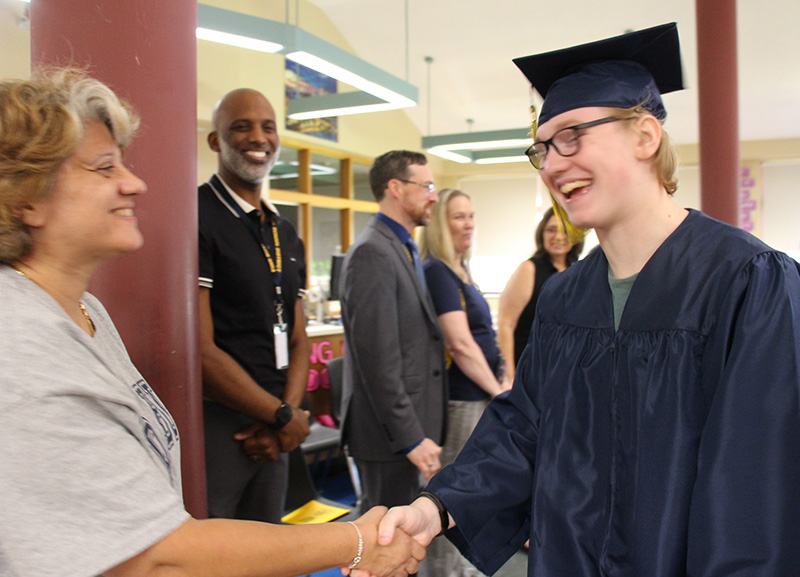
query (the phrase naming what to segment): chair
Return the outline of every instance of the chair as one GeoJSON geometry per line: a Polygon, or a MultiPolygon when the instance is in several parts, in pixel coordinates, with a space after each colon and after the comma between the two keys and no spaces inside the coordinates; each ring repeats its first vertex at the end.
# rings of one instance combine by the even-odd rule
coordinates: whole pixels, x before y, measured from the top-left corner
{"type": "Polygon", "coordinates": [[[323,481],[326,479],[330,469],[332,459],[340,444],[340,433],[338,429],[322,425],[317,421],[312,419],[309,435],[301,445],[302,449],[305,454],[314,456],[314,462],[312,468],[313,473],[316,475],[322,457],[324,454],[324,468],[321,477],[323,481]]]}
{"type": "MultiPolygon", "coordinates": [[[[310,434],[301,445],[302,455],[315,455],[315,464],[319,462],[319,456],[326,452],[325,470],[322,476],[323,480],[327,476],[334,453],[341,445],[341,430],[324,426],[316,422],[312,422],[310,434]]],[[[343,379],[343,357],[338,357],[330,360],[326,365],[330,381],[331,407],[331,415],[336,425],[340,425],[343,379]]],[[[355,511],[360,504],[362,495],[360,481],[354,460],[344,450],[343,452],[356,499],[355,511]]],[[[303,464],[310,479],[304,458],[303,464]]],[[[315,497],[308,497],[301,505],[306,502],[315,497]]],[[[290,467],[290,480],[291,478],[291,465],[290,467]]],[[[301,473],[296,471],[297,476],[301,473]]]]}
{"type": "Polygon", "coordinates": [[[305,505],[313,499],[322,504],[347,510],[347,514],[336,519],[336,521],[347,521],[356,519],[359,515],[357,507],[334,501],[321,496],[314,485],[306,461],[305,454],[300,446],[289,453],[289,477],[288,488],[284,508],[284,514],[290,513],[305,505]]]}
{"type": "MultiPolygon", "coordinates": [[[[344,357],[337,357],[329,361],[326,366],[328,371],[330,383],[331,405],[331,416],[338,427],[341,427],[342,399],[343,393],[343,371],[344,357]]],[[[362,491],[360,479],[355,461],[350,455],[347,446],[342,447],[351,481],[356,497],[356,507],[360,505],[362,498],[362,491]]],[[[340,445],[341,443],[341,428],[338,430],[340,445]]]]}

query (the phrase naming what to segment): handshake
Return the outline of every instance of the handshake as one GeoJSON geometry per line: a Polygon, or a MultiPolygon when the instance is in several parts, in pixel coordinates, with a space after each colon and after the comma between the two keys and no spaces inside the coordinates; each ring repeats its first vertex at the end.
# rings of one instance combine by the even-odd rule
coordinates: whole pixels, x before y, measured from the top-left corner
{"type": "MultiPolygon", "coordinates": [[[[418,498],[410,506],[395,507],[387,511],[386,507],[374,507],[354,523],[359,532],[359,550],[351,566],[342,568],[342,574],[354,577],[403,577],[417,572],[419,563],[425,558],[425,548],[442,530],[440,516],[437,508],[432,501],[426,498],[418,498]]],[[[449,526],[454,524],[451,518],[449,526]]]]}

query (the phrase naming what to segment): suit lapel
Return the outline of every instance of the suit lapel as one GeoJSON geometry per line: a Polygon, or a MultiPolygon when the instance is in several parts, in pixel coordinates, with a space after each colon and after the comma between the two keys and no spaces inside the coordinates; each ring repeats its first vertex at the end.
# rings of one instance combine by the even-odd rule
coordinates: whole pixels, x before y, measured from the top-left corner
{"type": "Polygon", "coordinates": [[[415,268],[406,248],[389,226],[377,219],[373,219],[372,223],[379,234],[386,238],[398,258],[402,262],[402,267],[406,272],[410,276],[418,296],[429,319],[434,326],[438,327],[438,320],[429,294],[423,289],[417,276],[415,268]]]}

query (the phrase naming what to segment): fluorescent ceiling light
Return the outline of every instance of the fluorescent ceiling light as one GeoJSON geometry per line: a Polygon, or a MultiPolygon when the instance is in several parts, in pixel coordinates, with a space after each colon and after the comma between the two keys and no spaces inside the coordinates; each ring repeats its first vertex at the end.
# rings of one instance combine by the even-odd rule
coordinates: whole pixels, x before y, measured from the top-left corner
{"type": "Polygon", "coordinates": [[[286,53],[286,58],[351,86],[386,101],[386,105],[390,104],[397,108],[416,106],[415,101],[377,83],[369,80],[352,71],[348,70],[312,54],[302,51],[286,53]]]}
{"type": "Polygon", "coordinates": [[[288,59],[353,87],[358,91],[318,96],[309,96],[289,100],[287,114],[290,119],[300,120],[368,112],[373,112],[417,106],[418,92],[416,87],[374,66],[344,50],[294,26],[198,3],[198,20],[197,37],[203,39],[266,52],[284,51],[288,59]]]}
{"type": "Polygon", "coordinates": [[[332,95],[305,97],[289,101],[288,117],[297,120],[369,112],[383,111],[416,106],[418,94],[416,87],[297,27],[291,27],[291,33],[287,38],[286,58],[290,60],[355,88],[362,92],[349,92],[332,95]]]}
{"type": "Polygon", "coordinates": [[[484,164],[506,162],[515,162],[519,159],[527,159],[523,151],[532,144],[528,129],[510,129],[491,131],[461,133],[435,136],[423,137],[422,146],[429,153],[450,160],[461,163],[477,163],[484,164]],[[506,160],[511,158],[515,160],[506,160]]]}
{"type": "Polygon", "coordinates": [[[234,34],[198,27],[196,30],[196,36],[198,39],[211,41],[238,47],[269,53],[276,53],[283,49],[284,45],[273,42],[251,38],[234,34]]]}
{"type": "Polygon", "coordinates": [[[525,155],[520,156],[508,156],[488,158],[479,158],[475,160],[475,164],[493,164],[506,163],[525,162],[529,162],[529,158],[525,155]]]}
{"type": "Polygon", "coordinates": [[[219,8],[198,3],[198,26],[196,32],[197,38],[253,50],[270,53],[276,53],[284,48],[287,33],[285,24],[219,8]]]}
{"type": "MultiPolygon", "coordinates": [[[[299,165],[299,161],[292,161],[288,162],[278,161],[275,165],[270,173],[270,180],[274,180],[299,177],[299,173],[297,169],[299,165]],[[285,170],[290,172],[280,172],[285,170]]],[[[310,172],[311,176],[315,176],[335,174],[339,171],[331,167],[310,163],[310,172]]]]}
{"type": "Polygon", "coordinates": [[[442,146],[443,147],[434,147],[427,149],[427,152],[436,156],[449,160],[460,163],[471,163],[472,159],[471,156],[465,156],[451,151],[447,148],[442,146]]]}
{"type": "Polygon", "coordinates": [[[533,141],[529,138],[524,138],[520,139],[512,139],[487,141],[475,140],[471,142],[439,146],[450,150],[488,150],[493,149],[519,147],[524,149],[530,146],[533,141]]]}

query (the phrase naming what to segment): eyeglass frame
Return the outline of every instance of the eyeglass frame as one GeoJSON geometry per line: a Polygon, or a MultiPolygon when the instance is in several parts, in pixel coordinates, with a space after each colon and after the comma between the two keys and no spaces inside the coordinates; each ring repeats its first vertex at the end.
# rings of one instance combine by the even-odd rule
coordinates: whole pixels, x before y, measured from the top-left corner
{"type": "Polygon", "coordinates": [[[434,182],[423,183],[412,181],[400,178],[396,178],[396,180],[409,184],[413,184],[422,188],[427,188],[429,195],[437,191],[436,186],[434,182]]]}
{"type": "Polygon", "coordinates": [[[580,140],[581,134],[577,134],[573,140],[577,142],[575,150],[568,154],[564,154],[559,150],[554,141],[559,134],[567,130],[578,131],[595,126],[623,120],[632,120],[636,116],[608,116],[596,120],[565,127],[555,132],[550,139],[541,141],[535,142],[527,149],[525,153],[533,167],[537,170],[542,170],[541,166],[542,162],[550,152],[551,146],[561,157],[572,157],[580,151],[580,140]],[[541,156],[539,161],[535,162],[536,155],[534,149],[539,145],[545,145],[545,154],[541,156]]]}

